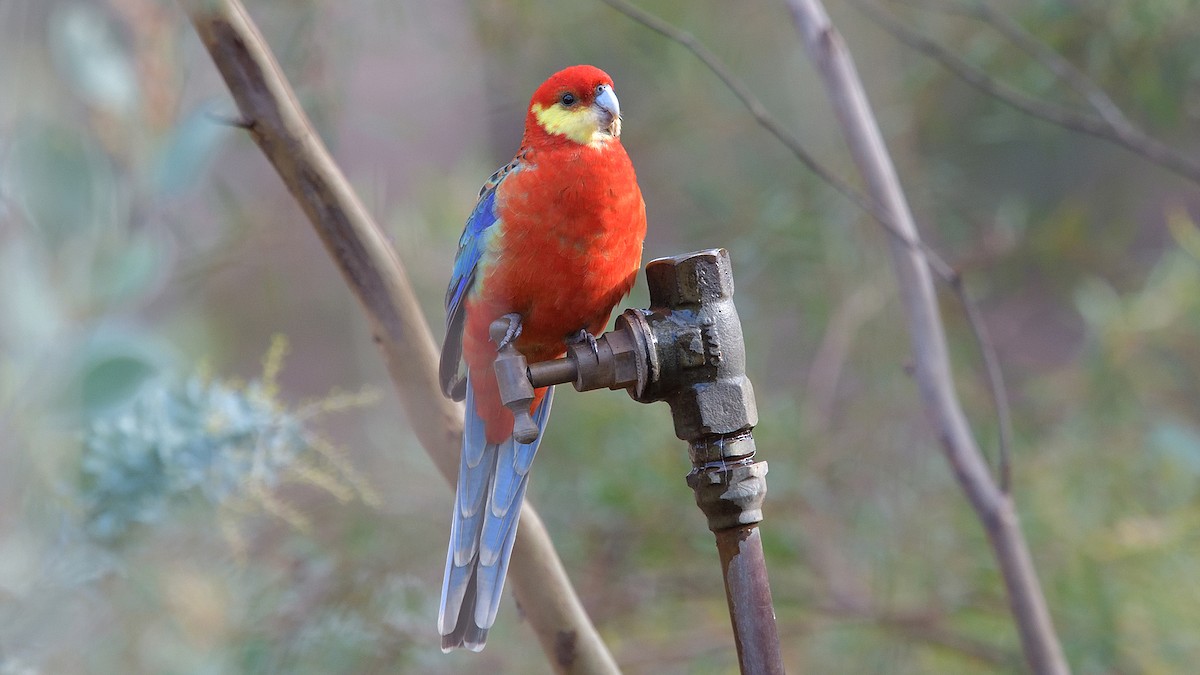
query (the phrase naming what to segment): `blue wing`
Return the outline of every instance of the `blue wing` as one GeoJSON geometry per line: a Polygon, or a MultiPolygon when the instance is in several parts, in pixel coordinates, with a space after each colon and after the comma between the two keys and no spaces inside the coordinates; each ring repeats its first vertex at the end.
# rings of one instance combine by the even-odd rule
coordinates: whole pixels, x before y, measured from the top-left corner
{"type": "Polygon", "coordinates": [[[511,162],[494,173],[480,190],[478,202],[467,221],[460,239],[445,300],[447,314],[445,339],[443,343],[439,368],[439,376],[444,395],[455,400],[463,400],[465,393],[465,371],[462,361],[462,338],[465,321],[464,300],[474,287],[479,266],[490,239],[500,221],[496,211],[496,191],[505,178],[520,169],[523,156],[520,155],[511,162]]]}
{"type": "Polygon", "coordinates": [[[466,414],[457,489],[438,620],[443,652],[462,646],[473,651],[481,650],[497,614],[531,466],[551,409],[553,392],[551,387],[532,415],[539,429],[538,437],[531,444],[522,444],[511,439],[499,444],[486,443],[483,421],[476,412],[473,393],[468,381],[465,388],[466,414]]]}

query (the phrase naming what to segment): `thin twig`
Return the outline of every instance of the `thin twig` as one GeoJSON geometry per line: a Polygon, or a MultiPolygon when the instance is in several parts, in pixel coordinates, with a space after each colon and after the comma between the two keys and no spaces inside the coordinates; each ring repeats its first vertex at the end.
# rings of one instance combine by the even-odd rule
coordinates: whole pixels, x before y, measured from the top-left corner
{"type": "Polygon", "coordinates": [[[914,641],[926,644],[929,648],[938,648],[961,657],[969,658],[984,666],[1014,668],[1020,665],[1020,655],[1016,652],[1011,653],[968,635],[955,632],[938,623],[883,615],[875,619],[875,623],[884,631],[895,634],[908,641],[914,641]]]}
{"type": "Polygon", "coordinates": [[[909,641],[921,642],[932,648],[940,648],[961,657],[971,659],[982,665],[997,667],[1012,667],[1020,663],[1020,656],[967,635],[957,633],[944,627],[945,614],[937,610],[900,612],[880,610],[872,607],[858,608],[825,605],[816,608],[819,612],[844,621],[855,620],[874,625],[882,631],[899,636],[909,641]]]}
{"type": "MultiPolygon", "coordinates": [[[[266,42],[238,0],[180,0],[235,99],[242,119],[250,123],[248,130],[309,219],[370,319],[373,338],[383,353],[387,368],[414,432],[443,476],[453,485],[456,480],[463,408],[442,397],[438,381],[436,346],[396,252],[362,204],[309,122],[266,42]]],[[[526,500],[508,574],[523,613],[535,631],[554,670],[564,673],[616,673],[616,665],[596,632],[572,588],[541,519],[526,500]]]]}
{"type": "Polygon", "coordinates": [[[908,4],[944,13],[970,17],[989,26],[1031,57],[1039,64],[1073,89],[1088,103],[1099,116],[1115,129],[1132,128],[1133,124],[1108,94],[1085,73],[1057,51],[1035,36],[1014,19],[996,10],[982,0],[969,0],[964,3],[935,0],[902,0],[908,4]]]}
{"type": "MultiPolygon", "coordinates": [[[[912,341],[917,386],[956,477],[985,530],[1006,585],[1010,605],[1027,662],[1036,673],[1057,675],[1069,672],[1012,499],[998,488],[991,476],[962,409],[954,384],[945,335],[928,266],[922,256],[893,240],[890,249],[912,341]]],[[[785,0],[798,33],[823,82],[852,155],[873,197],[893,218],[894,224],[913,240],[920,239],[911,212],[849,51],[819,0],[785,0]]]]}
{"type": "Polygon", "coordinates": [[[1115,126],[1106,119],[1036,98],[994,78],[982,70],[966,62],[953,52],[908,27],[873,2],[861,0],[850,0],[854,5],[900,42],[936,61],[965,82],[1024,113],[1062,127],[1099,138],[1116,144],[1195,183],[1200,184],[1200,162],[1179,152],[1130,123],[1115,126]]]}
{"type": "Polygon", "coordinates": [[[644,26],[685,47],[705,65],[739,100],[747,109],[759,125],[773,135],[811,171],[853,203],[869,213],[875,214],[878,209],[847,181],[829,171],[792,135],[776,120],[771,116],[762,103],[719,57],[710,51],[691,34],[624,0],[600,0],[606,4],[644,26]]]}
{"type": "Polygon", "coordinates": [[[773,135],[799,159],[806,167],[852,203],[867,213],[897,241],[924,256],[933,272],[951,288],[962,305],[985,366],[985,378],[997,417],[998,433],[998,470],[1004,491],[1009,492],[1011,425],[1007,395],[994,346],[982,321],[982,315],[966,291],[959,272],[921,239],[909,237],[899,229],[885,210],[846,181],[828,170],[793,136],[773,117],[747,87],[720,59],[689,33],[624,0],[600,0],[639,23],[688,49],[741,101],[761,127],[773,135]]]}
{"type": "Polygon", "coordinates": [[[965,311],[967,320],[977,342],[986,372],[986,378],[992,387],[991,396],[996,412],[998,423],[998,481],[1001,492],[1007,495],[1011,493],[1011,461],[1009,449],[1012,445],[1012,425],[1006,387],[998,355],[991,339],[990,332],[984,329],[984,320],[977,306],[969,300],[963,279],[959,275],[951,285],[953,291],[959,299],[965,311]]]}
{"type": "Polygon", "coordinates": [[[850,354],[851,347],[859,331],[869,318],[883,306],[882,294],[875,283],[868,281],[856,289],[840,303],[826,324],[824,334],[811,360],[804,390],[805,423],[814,434],[821,435],[827,430],[834,414],[841,372],[850,354]]]}

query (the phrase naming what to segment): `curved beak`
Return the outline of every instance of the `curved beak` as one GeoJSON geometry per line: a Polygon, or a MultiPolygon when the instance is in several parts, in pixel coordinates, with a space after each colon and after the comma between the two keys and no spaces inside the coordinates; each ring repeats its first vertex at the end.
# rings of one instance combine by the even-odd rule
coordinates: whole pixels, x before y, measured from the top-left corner
{"type": "Polygon", "coordinates": [[[608,133],[614,136],[620,136],[620,109],[619,102],[611,86],[605,84],[598,87],[594,102],[594,106],[600,115],[600,126],[607,129],[608,133]]]}

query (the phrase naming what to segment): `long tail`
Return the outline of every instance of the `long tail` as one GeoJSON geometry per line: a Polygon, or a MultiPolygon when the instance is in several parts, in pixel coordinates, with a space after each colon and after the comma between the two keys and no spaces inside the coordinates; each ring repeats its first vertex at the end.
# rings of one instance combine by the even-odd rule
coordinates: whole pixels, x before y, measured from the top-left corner
{"type": "MultiPolygon", "coordinates": [[[[497,614],[531,465],[541,440],[541,432],[531,444],[518,443],[511,439],[501,444],[486,443],[483,422],[475,408],[473,389],[468,381],[466,388],[466,415],[456,496],[438,620],[443,652],[462,647],[474,651],[481,651],[497,614]]],[[[539,430],[544,430],[554,396],[552,387],[532,414],[539,430]]]]}

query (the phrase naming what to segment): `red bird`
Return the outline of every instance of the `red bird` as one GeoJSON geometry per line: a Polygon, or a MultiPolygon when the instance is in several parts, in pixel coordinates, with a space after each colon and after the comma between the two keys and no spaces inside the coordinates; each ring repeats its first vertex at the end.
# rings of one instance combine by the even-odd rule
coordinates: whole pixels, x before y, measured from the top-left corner
{"type": "Polygon", "coordinates": [[[528,444],[513,440],[513,414],[501,404],[493,367],[499,345],[490,342],[489,326],[502,317],[510,324],[503,344],[512,343],[531,363],[562,357],[568,342],[590,340],[605,327],[617,302],[629,292],[639,271],[646,226],[645,207],[629,157],[620,142],[621,116],[611,77],[596,67],[579,65],[555,73],[536,90],[527,109],[523,141],[514,159],[487,180],[461,237],[447,296],[447,333],[441,355],[441,383],[446,396],[466,402],[462,454],[439,616],[443,652],[460,647],[480,651],[496,616],[531,465],[548,418],[554,389],[538,389],[530,409],[540,433],[528,444]]]}

